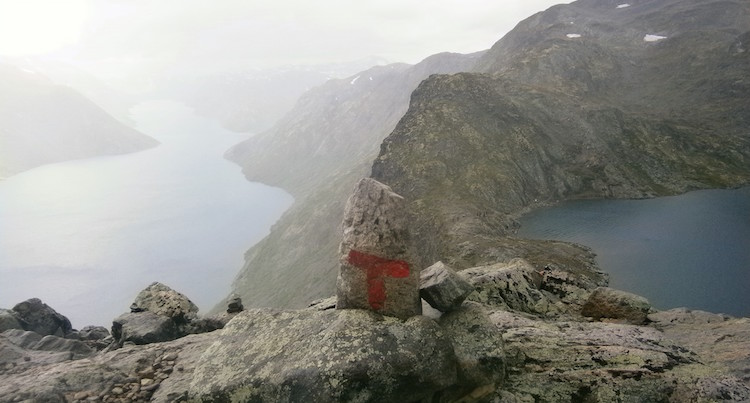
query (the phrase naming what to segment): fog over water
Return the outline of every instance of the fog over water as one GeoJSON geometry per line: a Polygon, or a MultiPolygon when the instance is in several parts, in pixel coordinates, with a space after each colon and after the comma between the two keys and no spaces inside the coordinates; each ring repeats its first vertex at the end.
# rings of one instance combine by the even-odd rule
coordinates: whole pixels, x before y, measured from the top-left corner
{"type": "Polygon", "coordinates": [[[695,191],[683,195],[645,200],[591,200],[566,202],[558,206],[540,209],[523,217],[518,235],[527,238],[554,239],[574,242],[591,247],[597,254],[597,260],[602,269],[610,275],[610,286],[645,296],[658,309],[685,307],[740,316],[750,316],[750,186],[740,189],[695,191]]]}
{"type": "Polygon", "coordinates": [[[93,158],[43,166],[0,181],[0,307],[7,308],[30,297],[38,297],[71,320],[76,328],[92,324],[108,326],[114,317],[127,311],[136,293],[154,281],[160,281],[185,294],[205,312],[228,293],[231,281],[243,263],[245,250],[266,235],[272,225],[293,200],[284,190],[246,181],[237,166],[223,159],[224,150],[248,136],[224,130],[216,123],[194,115],[190,109],[169,100],[141,103],[132,110],[137,129],[158,139],[163,145],[134,154],[93,158]]]}

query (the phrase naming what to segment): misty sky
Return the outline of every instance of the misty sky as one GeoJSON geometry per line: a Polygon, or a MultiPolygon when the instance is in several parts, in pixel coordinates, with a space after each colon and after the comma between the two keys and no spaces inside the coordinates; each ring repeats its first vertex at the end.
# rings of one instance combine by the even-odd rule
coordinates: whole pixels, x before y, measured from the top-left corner
{"type": "Polygon", "coordinates": [[[45,54],[70,61],[100,76],[135,74],[186,65],[194,69],[210,71],[349,61],[378,56],[390,62],[415,63],[432,54],[444,51],[467,53],[488,48],[521,20],[562,1],[552,0],[317,0],[277,0],[271,1],[227,0],[0,0],[0,55],[20,56],[45,54]]]}

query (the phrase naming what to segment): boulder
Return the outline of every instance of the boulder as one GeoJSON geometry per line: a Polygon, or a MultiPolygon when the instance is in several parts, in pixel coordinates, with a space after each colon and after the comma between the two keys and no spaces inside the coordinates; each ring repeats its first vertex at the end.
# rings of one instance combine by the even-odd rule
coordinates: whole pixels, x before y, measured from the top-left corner
{"type": "Polygon", "coordinates": [[[23,326],[16,316],[13,311],[5,309],[0,309],[0,333],[10,329],[23,329],[23,326]]]}
{"type": "Polygon", "coordinates": [[[184,322],[195,318],[198,311],[198,307],[184,295],[159,282],[154,282],[139,293],[130,308],[132,313],[147,311],[155,314],[172,318],[177,322],[184,322]]]}
{"type": "Polygon", "coordinates": [[[183,335],[179,330],[172,318],[166,316],[158,315],[149,311],[133,313],[126,313],[113,320],[112,335],[119,345],[129,342],[136,344],[144,344],[168,341],[173,340],[183,335]]]}
{"type": "Polygon", "coordinates": [[[499,329],[492,321],[487,310],[480,304],[468,302],[459,308],[441,316],[439,324],[453,344],[458,366],[458,384],[444,394],[450,401],[459,400],[467,395],[477,399],[494,391],[502,386],[505,376],[505,356],[503,336],[499,329]]]}
{"type": "Polygon", "coordinates": [[[551,316],[560,313],[561,309],[558,298],[554,295],[541,289],[542,275],[524,259],[514,259],[509,262],[471,268],[462,271],[462,274],[476,290],[468,296],[469,300],[516,311],[551,316]]]}
{"type": "Polygon", "coordinates": [[[623,320],[632,324],[643,324],[648,321],[647,317],[651,309],[651,306],[647,299],[641,296],[627,292],[606,287],[599,287],[594,290],[587,301],[584,305],[581,312],[583,316],[591,317],[597,320],[605,318],[608,319],[623,320]]]}
{"type": "Polygon", "coordinates": [[[240,312],[244,310],[241,299],[240,297],[236,295],[232,295],[228,302],[228,306],[226,312],[230,314],[240,312]]]}
{"type": "Polygon", "coordinates": [[[340,266],[337,282],[337,309],[367,309],[386,315],[404,319],[421,314],[421,301],[419,295],[419,278],[420,268],[416,266],[406,219],[406,204],[403,198],[392,191],[389,187],[368,177],[358,181],[354,192],[347,202],[343,222],[343,238],[339,248],[340,256],[340,266]]]}
{"type": "Polygon", "coordinates": [[[60,314],[37,298],[33,298],[15,305],[12,310],[24,326],[24,330],[33,331],[42,335],[51,335],[64,336],[72,330],[71,324],[67,317],[60,314]]]}
{"type": "Polygon", "coordinates": [[[89,340],[91,341],[104,339],[110,336],[110,332],[106,328],[102,326],[87,326],[78,331],[79,339],[84,340],[89,340]]]}
{"type": "Polygon", "coordinates": [[[441,262],[438,262],[420,272],[420,296],[434,308],[442,312],[447,312],[457,308],[462,304],[464,300],[474,289],[471,284],[449,267],[441,262]]]}
{"type": "Polygon", "coordinates": [[[404,321],[365,310],[323,310],[280,311],[265,309],[251,309],[239,313],[218,335],[215,342],[205,351],[197,365],[190,388],[190,398],[199,401],[337,402],[343,401],[372,402],[429,400],[439,391],[456,383],[456,361],[451,342],[432,319],[416,316],[404,321]]]}

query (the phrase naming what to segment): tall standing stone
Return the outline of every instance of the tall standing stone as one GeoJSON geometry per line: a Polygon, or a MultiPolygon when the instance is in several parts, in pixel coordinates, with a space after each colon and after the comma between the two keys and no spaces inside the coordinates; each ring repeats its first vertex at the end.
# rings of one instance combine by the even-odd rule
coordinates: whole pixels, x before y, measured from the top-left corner
{"type": "Polygon", "coordinates": [[[391,188],[371,178],[364,178],[358,182],[353,195],[349,199],[346,206],[343,223],[343,237],[340,247],[340,268],[337,280],[337,309],[367,309],[386,315],[405,319],[412,316],[421,314],[421,302],[419,294],[420,269],[413,265],[414,260],[405,212],[406,204],[403,197],[393,192],[391,188]]]}

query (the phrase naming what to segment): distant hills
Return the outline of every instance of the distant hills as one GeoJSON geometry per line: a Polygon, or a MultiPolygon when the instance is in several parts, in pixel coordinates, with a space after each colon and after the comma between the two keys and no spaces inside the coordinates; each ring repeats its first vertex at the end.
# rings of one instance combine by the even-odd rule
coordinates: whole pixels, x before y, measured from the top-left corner
{"type": "Polygon", "coordinates": [[[286,188],[296,196],[296,202],[261,243],[251,249],[232,289],[250,306],[299,306],[313,298],[332,295],[337,263],[338,226],[346,199],[356,178],[370,174],[407,198],[423,266],[441,259],[459,268],[522,257],[540,266],[550,262],[569,270],[594,264],[587,250],[568,244],[514,239],[515,217],[532,207],[572,198],[614,198],[668,195],[699,188],[739,186],[750,182],[750,4],[741,1],[649,0],[637,1],[584,0],[557,6],[528,18],[481,56],[435,56],[416,66],[382,67],[328,84],[306,94],[275,128],[230,150],[227,157],[240,164],[248,178],[286,188]],[[426,68],[447,57],[453,61],[450,68],[426,68]]]}
{"type": "Polygon", "coordinates": [[[0,179],[43,164],[73,159],[132,152],[156,146],[157,141],[119,122],[94,103],[70,87],[56,84],[37,71],[0,63],[0,179]]]}

